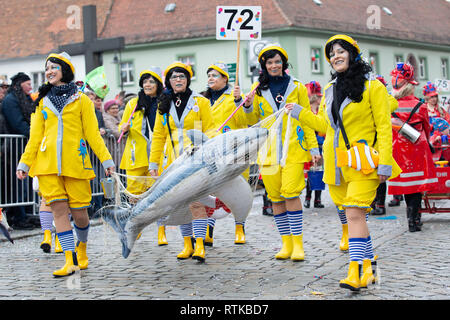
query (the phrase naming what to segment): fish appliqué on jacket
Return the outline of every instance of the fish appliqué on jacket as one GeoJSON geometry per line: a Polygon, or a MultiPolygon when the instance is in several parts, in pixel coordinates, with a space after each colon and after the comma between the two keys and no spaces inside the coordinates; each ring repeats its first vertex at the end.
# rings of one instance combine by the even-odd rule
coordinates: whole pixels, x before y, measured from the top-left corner
{"type": "Polygon", "coordinates": [[[309,151],[305,149],[302,144],[304,140],[304,132],[300,126],[297,126],[296,130],[297,134],[297,142],[298,140],[300,147],[305,151],[309,151]]]}
{"type": "Polygon", "coordinates": [[[83,157],[82,158],[83,166],[85,169],[85,163],[84,161],[87,154],[87,147],[86,143],[84,139],[81,139],[80,142],[80,146],[78,150],[79,152],[80,150],[79,156],[83,157]]]}

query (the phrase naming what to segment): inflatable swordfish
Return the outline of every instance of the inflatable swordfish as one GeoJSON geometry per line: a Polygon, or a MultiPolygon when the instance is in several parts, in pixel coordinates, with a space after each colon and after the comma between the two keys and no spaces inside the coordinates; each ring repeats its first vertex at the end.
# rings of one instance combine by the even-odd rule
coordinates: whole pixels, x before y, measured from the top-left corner
{"type": "Polygon", "coordinates": [[[199,201],[209,206],[211,195],[218,197],[232,212],[237,222],[244,222],[251,208],[253,197],[250,186],[241,175],[252,162],[256,161],[258,151],[262,146],[268,136],[268,130],[264,128],[249,128],[230,131],[209,139],[201,132],[197,130],[188,130],[187,134],[194,146],[184,152],[166,169],[152,186],[132,208],[124,208],[116,206],[103,207],[101,214],[104,219],[119,235],[122,246],[122,254],[124,258],[128,257],[138,234],[148,225],[163,217],[163,224],[182,224],[192,221],[192,217],[189,211],[189,203],[199,201]]]}

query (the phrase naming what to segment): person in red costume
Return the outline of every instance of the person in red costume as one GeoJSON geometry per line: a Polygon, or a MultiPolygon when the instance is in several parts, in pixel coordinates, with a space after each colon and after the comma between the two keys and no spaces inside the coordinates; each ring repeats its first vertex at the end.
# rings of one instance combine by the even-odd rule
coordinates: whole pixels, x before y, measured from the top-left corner
{"type": "Polygon", "coordinates": [[[448,145],[448,124],[450,121],[450,114],[446,112],[443,108],[439,106],[438,92],[436,86],[432,82],[428,81],[426,85],[423,88],[423,95],[427,106],[431,130],[430,137],[431,135],[430,142],[434,147],[433,158],[434,161],[443,160],[448,157],[449,153],[448,147],[442,147],[442,145],[448,145]]]}
{"type": "Polygon", "coordinates": [[[414,78],[414,69],[409,63],[398,63],[395,69],[391,71],[393,91],[392,95],[399,101],[399,107],[392,115],[392,122],[400,120],[407,123],[420,133],[420,135],[415,143],[411,141],[403,135],[395,130],[393,130],[393,157],[402,169],[402,173],[398,177],[391,180],[388,186],[388,193],[394,195],[404,194],[407,209],[408,227],[410,232],[421,231],[420,211],[422,196],[422,192],[433,190],[437,181],[435,168],[429,143],[430,133],[430,127],[427,106],[420,101],[414,94],[415,87],[419,84],[414,78]]]}
{"type": "MultiPolygon", "coordinates": [[[[308,93],[308,97],[310,101],[311,110],[317,115],[319,108],[322,96],[320,83],[316,81],[312,81],[304,85],[307,89],[308,93]]],[[[309,208],[311,199],[312,192],[309,179],[308,177],[306,187],[306,195],[304,205],[304,207],[309,208]]],[[[315,190],[314,208],[325,208],[321,201],[321,196],[322,190],[315,190]]],[[[325,138],[323,137],[326,135],[315,132],[317,141],[318,142],[320,155],[322,155],[322,146],[325,138]]],[[[308,170],[311,166],[313,162],[310,162],[306,164],[304,170],[308,170]]],[[[322,158],[319,163],[323,163],[322,158]]]]}
{"type": "Polygon", "coordinates": [[[448,122],[450,122],[450,114],[444,110],[445,109],[439,106],[439,101],[437,89],[435,85],[429,81],[428,81],[426,85],[423,88],[423,95],[428,109],[428,113],[430,117],[438,117],[442,118],[448,122]]]}

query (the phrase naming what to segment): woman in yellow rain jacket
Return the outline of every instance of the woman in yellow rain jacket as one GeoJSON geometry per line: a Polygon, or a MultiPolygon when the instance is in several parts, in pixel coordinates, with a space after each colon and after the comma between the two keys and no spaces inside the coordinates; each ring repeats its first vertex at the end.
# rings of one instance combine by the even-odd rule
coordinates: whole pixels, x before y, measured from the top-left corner
{"type": "Polygon", "coordinates": [[[355,291],[375,281],[372,266],[375,263],[371,239],[366,220],[366,213],[371,210],[371,204],[375,197],[379,183],[397,176],[401,171],[392,156],[392,131],[390,117],[390,108],[386,87],[373,76],[369,76],[370,66],[361,59],[360,49],[355,40],[345,35],[335,35],[328,40],[325,47],[325,54],[335,72],[330,83],[326,86],[318,114],[314,115],[306,106],[291,104],[286,107],[292,116],[319,132],[326,133],[323,149],[324,161],[324,182],[328,184],[331,197],[336,206],[345,208],[348,223],[350,263],[347,278],[340,281],[340,286],[355,291]],[[338,154],[350,155],[346,163],[338,167],[338,154]],[[355,151],[356,144],[368,146],[369,153],[355,151]],[[339,119],[340,118],[349,143],[344,140],[339,119]],[[370,163],[370,168],[363,172],[363,163],[370,163]],[[362,264],[362,276],[359,272],[359,264],[362,264]]]}
{"type": "MultiPolygon", "coordinates": [[[[192,129],[197,129],[209,135],[214,134],[214,124],[208,99],[192,91],[189,87],[193,73],[191,67],[180,62],[175,62],[167,67],[164,73],[166,89],[161,96],[157,114],[155,124],[149,162],[150,175],[157,176],[162,154],[165,146],[169,164],[182,153],[184,149],[190,146],[191,142],[187,136],[186,131],[192,129]]],[[[180,226],[181,232],[184,239],[184,247],[181,253],[176,257],[179,259],[186,259],[192,257],[202,262],[205,258],[204,240],[206,235],[207,223],[207,216],[205,208],[200,202],[195,202],[190,205],[190,209],[193,215],[193,223],[180,226]],[[193,249],[192,236],[192,228],[196,238],[195,253],[193,249]]]]}
{"type": "MultiPolygon", "coordinates": [[[[218,62],[209,66],[207,70],[208,82],[208,88],[203,95],[210,100],[213,119],[217,130],[233,112],[239,104],[235,99],[239,100],[242,99],[239,87],[232,89],[228,83],[229,79],[228,69],[227,65],[221,62],[218,62]]],[[[231,130],[248,128],[246,116],[241,107],[233,116],[221,129],[222,134],[231,130]]],[[[236,222],[235,231],[235,244],[245,244],[245,232],[244,230],[245,222],[236,222]]],[[[205,244],[209,246],[213,246],[213,232],[216,219],[209,217],[208,222],[207,231],[205,240],[205,244]]],[[[247,181],[249,176],[249,168],[242,175],[247,181]]]]}
{"type": "MultiPolygon", "coordinates": [[[[317,142],[314,131],[309,127],[301,125],[297,120],[289,118],[286,114],[281,114],[282,124],[277,130],[268,150],[267,157],[263,159],[266,155],[262,155],[260,160],[262,179],[270,200],[273,202],[274,218],[282,239],[282,249],[274,256],[278,259],[291,259],[295,261],[304,260],[303,237],[303,214],[301,202],[299,197],[301,192],[305,187],[305,181],[303,171],[304,163],[309,162],[314,155],[314,162],[320,157],[317,142]],[[286,129],[290,126],[288,147],[285,151],[284,141],[286,137],[286,129]],[[281,163],[286,152],[285,164],[281,163]]],[[[248,118],[251,123],[255,123],[275,113],[289,103],[295,103],[310,107],[309,100],[306,87],[297,80],[287,74],[288,62],[288,56],[286,51],[278,45],[268,45],[261,50],[258,59],[262,69],[256,94],[252,94],[246,102],[244,111],[248,114],[248,118]]],[[[256,82],[252,88],[256,88],[256,82]]]]}
{"type": "MultiPolygon", "coordinates": [[[[120,169],[126,170],[127,177],[127,190],[131,193],[137,195],[141,194],[153,185],[154,180],[150,178],[146,179],[134,179],[131,177],[143,177],[150,176],[149,169],[149,158],[153,132],[157,112],[158,96],[163,92],[162,73],[160,67],[151,67],[147,70],[143,70],[140,74],[139,85],[141,88],[137,97],[131,99],[126,106],[118,129],[122,132],[128,133],[127,139],[120,165],[120,169]],[[127,121],[131,118],[131,122],[127,121]]],[[[158,225],[158,245],[167,245],[167,239],[165,233],[165,227],[162,225],[158,225]]],[[[163,160],[159,169],[162,170],[163,160]]]]}
{"type": "Polygon", "coordinates": [[[24,179],[27,175],[39,177],[39,189],[46,201],[51,207],[58,237],[65,255],[66,263],[62,268],[53,272],[54,277],[67,276],[80,269],[86,269],[88,265],[88,258],[86,252],[86,245],[89,227],[89,217],[86,209],[90,206],[91,197],[90,180],[96,177],[87,150],[87,143],[100,160],[107,174],[114,172],[114,162],[101,137],[99,131],[93,103],[86,95],[79,91],[73,80],[75,71],[69,55],[65,53],[59,54],[50,54],[46,60],[45,73],[48,82],[39,88],[39,97],[35,100],[36,109],[33,121],[33,134],[28,142],[17,168],[17,175],[18,179],[24,179]],[[76,254],[73,234],[68,214],[71,213],[73,218],[78,240],[76,254]]]}

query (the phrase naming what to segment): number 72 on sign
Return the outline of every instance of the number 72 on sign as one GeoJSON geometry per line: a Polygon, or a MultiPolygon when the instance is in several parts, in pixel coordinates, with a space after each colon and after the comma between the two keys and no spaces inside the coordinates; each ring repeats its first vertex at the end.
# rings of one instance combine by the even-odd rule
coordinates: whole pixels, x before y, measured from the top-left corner
{"type": "Polygon", "coordinates": [[[261,27],[262,13],[261,6],[216,6],[216,40],[238,40],[238,30],[240,34],[240,40],[257,40],[261,38],[261,27]]]}

